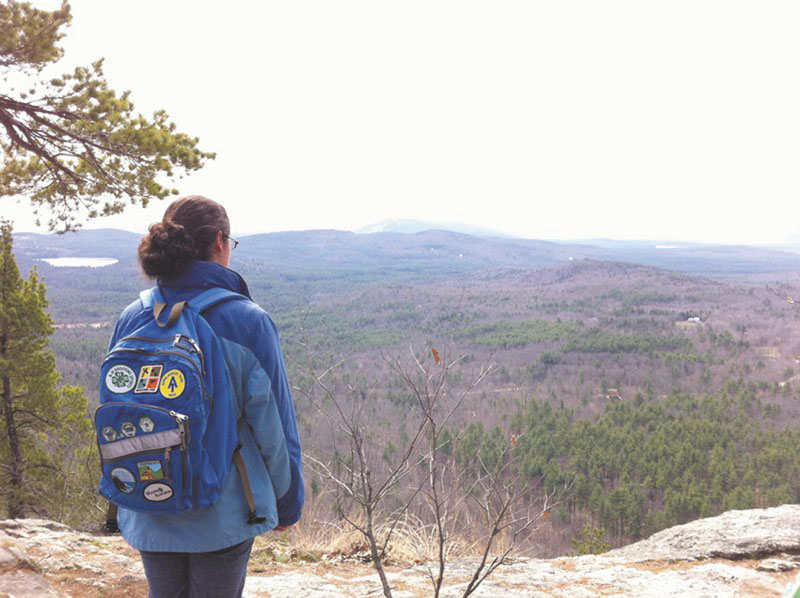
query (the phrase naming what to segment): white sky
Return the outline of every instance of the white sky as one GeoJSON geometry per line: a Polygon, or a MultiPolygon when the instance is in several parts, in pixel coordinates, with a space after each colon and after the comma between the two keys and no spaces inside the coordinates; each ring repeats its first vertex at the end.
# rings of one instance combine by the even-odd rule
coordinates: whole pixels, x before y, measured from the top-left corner
{"type": "MultiPolygon", "coordinates": [[[[105,56],[105,73],[115,89],[131,89],[133,102],[146,114],[164,107],[181,130],[201,138],[201,147],[218,153],[217,159],[178,184],[182,194],[201,193],[224,203],[232,219],[232,234],[318,228],[355,229],[390,217],[462,222],[527,237],[552,239],[613,238],[774,244],[800,234],[800,8],[799,2],[559,0],[539,1],[258,1],[72,0],[74,20],[65,40],[64,68],[105,56]]],[[[148,223],[160,219],[165,204],[156,201],[151,209],[130,208],[123,216],[90,223],[144,232],[148,223]]],[[[2,199],[2,212],[16,217],[16,230],[33,230],[25,213],[2,199]]],[[[36,5],[52,8],[58,1],[39,0],[36,5]]]]}

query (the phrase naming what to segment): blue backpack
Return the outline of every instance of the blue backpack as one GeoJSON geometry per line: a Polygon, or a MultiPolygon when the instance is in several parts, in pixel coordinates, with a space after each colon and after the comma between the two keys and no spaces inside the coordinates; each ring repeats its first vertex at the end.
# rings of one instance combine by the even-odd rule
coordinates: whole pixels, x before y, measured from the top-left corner
{"type": "Polygon", "coordinates": [[[140,294],[144,310],[132,320],[134,329],[119,339],[106,355],[100,370],[100,399],[94,418],[102,470],[99,491],[110,503],[105,529],[116,532],[116,506],[137,511],[171,513],[213,505],[217,500],[233,464],[238,468],[250,510],[248,523],[259,523],[265,520],[256,516],[254,500],[239,449],[235,401],[220,341],[200,313],[224,301],[246,299],[241,295],[221,288],[209,289],[190,300],[174,304],[165,323],[159,319],[167,306],[157,286],[140,294]]]}

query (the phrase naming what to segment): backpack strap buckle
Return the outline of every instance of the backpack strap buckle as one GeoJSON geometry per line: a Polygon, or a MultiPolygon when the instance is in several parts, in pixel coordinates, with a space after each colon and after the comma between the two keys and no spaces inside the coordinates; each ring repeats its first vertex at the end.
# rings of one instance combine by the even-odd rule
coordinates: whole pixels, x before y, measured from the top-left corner
{"type": "Polygon", "coordinates": [[[109,501],[108,507],[106,515],[106,520],[103,526],[103,531],[110,534],[115,534],[120,533],[117,520],[117,515],[118,509],[117,505],[109,501]]]}
{"type": "Polygon", "coordinates": [[[266,523],[266,517],[258,517],[255,511],[250,511],[248,515],[247,523],[251,525],[266,523]]]}

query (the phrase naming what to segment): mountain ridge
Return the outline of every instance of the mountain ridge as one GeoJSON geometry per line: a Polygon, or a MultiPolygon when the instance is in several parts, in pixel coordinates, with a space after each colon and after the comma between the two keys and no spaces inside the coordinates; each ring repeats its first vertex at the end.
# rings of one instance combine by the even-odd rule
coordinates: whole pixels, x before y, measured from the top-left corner
{"type": "MultiPolygon", "coordinates": [[[[466,271],[512,267],[539,269],[558,266],[577,260],[588,259],[634,263],[705,276],[728,278],[769,275],[775,273],[800,272],[800,254],[761,247],[718,245],[694,245],[680,244],[667,248],[643,242],[614,241],[596,245],[513,238],[478,236],[457,231],[429,230],[414,233],[380,232],[364,235],[333,229],[289,231],[250,235],[237,238],[241,243],[234,260],[274,263],[276,268],[287,271],[294,269],[305,271],[323,268],[339,270],[357,270],[363,268],[375,270],[430,271],[439,275],[449,273],[459,275],[466,271]]],[[[15,238],[15,255],[29,268],[35,260],[57,257],[109,257],[125,262],[134,260],[140,235],[113,229],[93,229],[63,235],[20,233],[15,238]]]]}

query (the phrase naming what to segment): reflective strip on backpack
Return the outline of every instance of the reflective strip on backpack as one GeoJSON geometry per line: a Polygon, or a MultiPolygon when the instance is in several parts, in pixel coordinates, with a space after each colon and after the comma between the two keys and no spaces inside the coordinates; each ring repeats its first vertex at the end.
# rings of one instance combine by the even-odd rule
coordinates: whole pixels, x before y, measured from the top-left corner
{"type": "Polygon", "coordinates": [[[177,429],[171,430],[123,439],[109,443],[100,445],[101,458],[105,461],[111,460],[136,453],[163,449],[181,444],[181,432],[177,429]]]}

